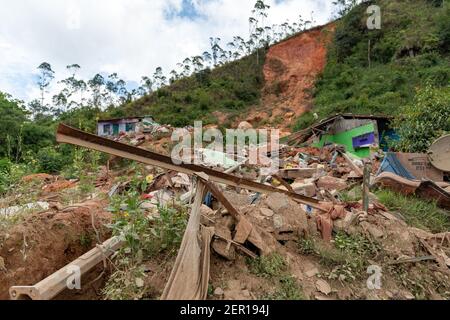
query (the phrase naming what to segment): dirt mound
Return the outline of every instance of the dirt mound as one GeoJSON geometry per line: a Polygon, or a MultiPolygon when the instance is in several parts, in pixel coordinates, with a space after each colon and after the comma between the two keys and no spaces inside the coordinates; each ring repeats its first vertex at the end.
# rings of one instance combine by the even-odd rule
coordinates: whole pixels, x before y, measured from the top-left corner
{"type": "Polygon", "coordinates": [[[109,235],[104,225],[110,221],[110,214],[104,211],[104,203],[97,201],[90,201],[77,206],[72,206],[57,212],[53,211],[32,215],[23,222],[15,226],[6,233],[0,235],[0,255],[4,260],[4,269],[0,271],[0,300],[9,299],[8,289],[14,285],[33,285],[74,260],[95,246],[97,239],[96,233],[92,225],[92,219],[91,212],[94,216],[95,225],[101,241],[106,240],[109,235]]]}
{"type": "Polygon", "coordinates": [[[263,90],[262,105],[262,109],[251,112],[246,120],[254,124],[259,122],[264,119],[269,119],[270,122],[281,128],[286,128],[290,126],[295,119],[306,111],[311,108],[311,99],[309,91],[312,89],[317,75],[323,71],[326,63],[327,47],[335,28],[335,24],[328,24],[300,34],[271,47],[267,54],[264,69],[264,73],[266,84],[263,90]]]}

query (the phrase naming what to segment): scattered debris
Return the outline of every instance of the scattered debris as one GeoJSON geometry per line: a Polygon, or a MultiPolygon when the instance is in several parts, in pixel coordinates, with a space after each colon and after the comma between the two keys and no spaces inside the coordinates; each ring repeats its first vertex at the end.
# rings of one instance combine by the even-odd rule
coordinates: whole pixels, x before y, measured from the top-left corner
{"type": "MultiPolygon", "coordinates": [[[[309,299],[328,300],[334,297],[345,298],[415,299],[416,292],[403,281],[396,282],[394,272],[389,268],[414,268],[430,264],[442,274],[448,275],[450,264],[449,252],[450,238],[448,233],[434,234],[410,227],[399,212],[389,211],[368,187],[386,187],[408,195],[416,195],[436,202],[444,208],[450,208],[448,190],[450,186],[441,170],[433,167],[424,155],[395,154],[379,150],[381,139],[378,124],[388,122],[389,117],[344,117],[327,120],[323,124],[332,135],[328,136],[315,127],[304,133],[323,142],[315,147],[281,147],[280,169],[269,174],[263,169],[268,163],[248,164],[248,159],[206,149],[197,150],[203,165],[175,165],[170,158],[143,148],[150,134],[167,134],[169,129],[154,123],[139,127],[137,132],[122,133],[110,140],[92,135],[61,125],[58,131],[58,141],[71,143],[144,163],[145,171],[138,176],[144,187],[137,196],[138,206],[150,222],[158,219],[160,207],[190,208],[189,219],[177,257],[164,269],[164,277],[153,275],[154,267],[147,268],[146,275],[133,276],[131,284],[141,290],[148,290],[148,281],[158,281],[159,289],[155,296],[164,299],[199,300],[209,298],[246,300],[266,297],[258,294],[266,280],[271,288],[276,282],[281,287],[269,292],[287,298],[294,281],[301,282],[304,293],[309,299]],[[277,274],[277,281],[271,282],[268,276],[249,275],[246,261],[257,261],[279,253],[286,261],[286,277],[277,274]],[[354,281],[365,283],[361,277],[368,263],[373,265],[384,264],[383,272],[394,285],[374,293],[344,283],[354,281]],[[219,278],[210,263],[219,264],[219,269],[230,272],[228,277],[219,278]],[[213,285],[208,288],[210,277],[213,285]]],[[[135,181],[130,177],[115,181],[109,178],[113,171],[108,171],[96,188],[102,188],[109,202],[127,191],[135,181]]],[[[62,180],[54,176],[37,175],[26,177],[26,181],[45,181],[42,192],[51,197],[62,190],[77,186],[78,182],[62,180]]],[[[0,215],[9,216],[25,208],[34,209],[37,204],[50,215],[56,212],[70,213],[71,207],[65,207],[56,201],[47,199],[23,206],[0,208],[0,215]]],[[[21,248],[12,248],[16,253],[26,256],[31,249],[28,239],[24,237],[21,248]]],[[[9,253],[3,249],[0,259],[0,272],[7,272],[4,258],[10,263],[9,253]]],[[[21,298],[25,291],[32,287],[13,287],[11,293],[14,299],[21,298]]],[[[54,296],[32,290],[37,298],[49,299],[54,296]]],[[[122,203],[119,210],[127,217],[130,204],[122,203]]],[[[239,128],[245,130],[252,127],[250,123],[240,123],[239,128]]],[[[306,137],[296,134],[294,141],[301,141],[306,137]]],[[[275,268],[268,259],[264,268],[275,268]]]]}

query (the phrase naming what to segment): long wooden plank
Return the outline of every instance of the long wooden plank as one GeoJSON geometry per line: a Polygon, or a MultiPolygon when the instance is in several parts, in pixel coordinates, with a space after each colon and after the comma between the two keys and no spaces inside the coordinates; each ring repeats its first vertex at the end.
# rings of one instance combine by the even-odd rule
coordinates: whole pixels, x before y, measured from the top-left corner
{"type": "Polygon", "coordinates": [[[224,184],[235,187],[239,187],[256,192],[265,193],[284,193],[296,199],[300,202],[320,210],[325,211],[320,202],[316,199],[307,197],[294,193],[276,188],[246,179],[213,170],[202,166],[191,164],[182,164],[178,165],[173,163],[171,158],[166,156],[101,137],[81,131],[63,124],[60,124],[57,131],[56,140],[60,143],[66,143],[84,147],[94,150],[106,153],[147,164],[157,166],[166,169],[184,173],[189,175],[193,175],[198,172],[203,172],[209,176],[211,181],[224,184]]]}
{"type": "Polygon", "coordinates": [[[12,286],[9,291],[11,300],[51,300],[61,292],[67,288],[67,280],[72,274],[72,268],[79,268],[81,276],[89,271],[98,264],[105,258],[110,256],[121,247],[123,243],[117,236],[106,241],[101,245],[93,249],[40,282],[33,286],[12,286]]]}

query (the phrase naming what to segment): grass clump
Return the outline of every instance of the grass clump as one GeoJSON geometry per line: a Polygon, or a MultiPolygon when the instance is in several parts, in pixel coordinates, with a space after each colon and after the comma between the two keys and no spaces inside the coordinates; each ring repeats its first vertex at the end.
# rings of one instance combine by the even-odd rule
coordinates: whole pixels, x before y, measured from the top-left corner
{"type": "Polygon", "coordinates": [[[286,260],[285,262],[284,258],[280,255],[276,253],[268,256],[262,256],[255,259],[249,259],[248,262],[251,272],[256,275],[262,277],[267,278],[271,278],[279,275],[286,270],[287,266],[286,260]]]}
{"type": "Polygon", "coordinates": [[[275,292],[270,293],[265,296],[264,299],[269,300],[305,300],[302,290],[297,281],[294,277],[290,276],[284,276],[279,279],[279,283],[277,287],[275,292]]]}
{"type": "Polygon", "coordinates": [[[124,244],[114,260],[115,271],[110,278],[103,291],[105,298],[113,300],[125,300],[146,298],[145,294],[149,289],[145,282],[146,276],[143,266],[145,262],[159,254],[164,254],[168,257],[175,255],[181,242],[187,224],[188,216],[184,208],[173,206],[160,206],[150,215],[141,206],[142,201],[140,196],[147,186],[144,172],[136,166],[134,178],[132,177],[129,189],[122,194],[118,194],[112,198],[109,210],[113,212],[113,222],[110,226],[114,235],[118,236],[123,240],[124,244]]]}
{"type": "Polygon", "coordinates": [[[299,250],[302,254],[315,256],[320,259],[320,263],[325,266],[331,268],[331,271],[327,273],[328,278],[333,279],[338,279],[342,281],[350,281],[359,279],[364,273],[369,264],[367,260],[373,259],[377,256],[380,250],[379,246],[368,239],[364,236],[359,234],[353,235],[349,235],[343,232],[339,232],[335,238],[334,243],[329,244],[322,241],[310,238],[308,239],[300,239],[298,243],[299,250]]]}
{"type": "Polygon", "coordinates": [[[261,295],[261,298],[265,300],[303,300],[304,298],[301,286],[300,286],[295,278],[288,273],[288,265],[284,258],[277,253],[275,253],[268,256],[264,256],[253,259],[248,259],[247,262],[250,272],[258,276],[269,280],[274,285],[274,290],[261,295]]]}
{"type": "Polygon", "coordinates": [[[385,189],[381,189],[375,192],[381,203],[383,203],[389,210],[399,212],[408,224],[414,227],[426,230],[435,233],[450,231],[450,223],[449,212],[438,207],[437,207],[436,203],[427,201],[411,196],[405,196],[390,190],[385,189]]]}

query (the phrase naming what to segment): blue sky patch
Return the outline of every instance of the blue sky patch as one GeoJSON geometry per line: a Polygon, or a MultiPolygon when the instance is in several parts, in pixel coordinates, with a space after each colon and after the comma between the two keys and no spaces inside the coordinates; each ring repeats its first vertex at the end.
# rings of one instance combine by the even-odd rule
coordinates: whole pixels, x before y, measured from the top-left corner
{"type": "Polygon", "coordinates": [[[193,20],[204,17],[197,11],[197,10],[192,0],[183,0],[181,10],[179,10],[173,7],[166,9],[165,14],[166,19],[169,20],[176,18],[183,18],[193,20]]]}

